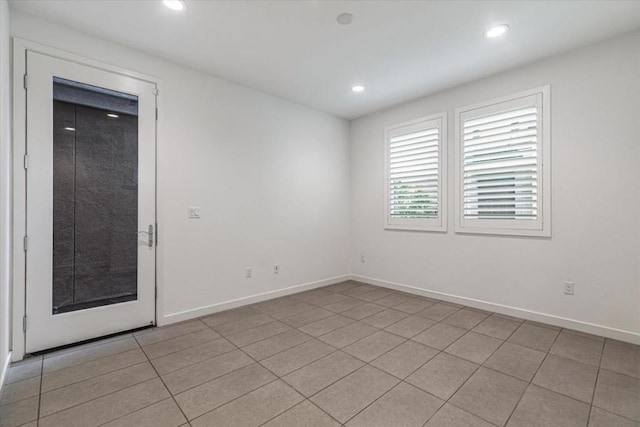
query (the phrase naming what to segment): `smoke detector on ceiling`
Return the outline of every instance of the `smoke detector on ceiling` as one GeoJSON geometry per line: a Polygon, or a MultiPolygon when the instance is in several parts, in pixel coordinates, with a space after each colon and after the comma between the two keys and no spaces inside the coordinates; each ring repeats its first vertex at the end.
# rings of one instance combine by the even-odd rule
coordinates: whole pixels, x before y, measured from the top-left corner
{"type": "Polygon", "coordinates": [[[347,12],[339,14],[336,18],[336,21],[341,25],[348,25],[352,23],[356,17],[352,14],[347,12]]]}

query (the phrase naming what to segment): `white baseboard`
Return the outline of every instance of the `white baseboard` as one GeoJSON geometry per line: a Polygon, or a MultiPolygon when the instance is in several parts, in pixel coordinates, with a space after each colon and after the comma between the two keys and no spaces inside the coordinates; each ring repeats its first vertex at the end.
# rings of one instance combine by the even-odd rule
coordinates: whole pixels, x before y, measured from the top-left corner
{"type": "Polygon", "coordinates": [[[0,399],[2,396],[3,388],[11,361],[12,354],[10,350],[9,352],[6,356],[6,360],[4,364],[0,369],[0,399]]]}
{"type": "Polygon", "coordinates": [[[166,315],[158,320],[159,326],[162,326],[203,316],[208,315],[238,307],[256,303],[263,301],[325,286],[342,282],[350,279],[350,275],[343,275],[335,277],[313,282],[297,285],[282,289],[262,293],[206,306],[166,315]]]}
{"type": "Polygon", "coordinates": [[[633,332],[566,318],[558,316],[490,302],[433,291],[402,284],[372,278],[358,275],[350,275],[351,280],[414,294],[433,298],[507,315],[548,324],[560,327],[567,328],[587,333],[636,344],[640,344],[640,334],[633,332]]]}

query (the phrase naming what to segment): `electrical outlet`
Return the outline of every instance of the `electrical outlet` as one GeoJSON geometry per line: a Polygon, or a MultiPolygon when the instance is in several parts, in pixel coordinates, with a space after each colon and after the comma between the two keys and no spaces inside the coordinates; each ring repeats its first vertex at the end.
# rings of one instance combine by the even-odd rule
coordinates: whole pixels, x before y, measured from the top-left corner
{"type": "Polygon", "coordinates": [[[574,283],[569,281],[564,281],[563,284],[564,290],[564,294],[567,295],[574,295],[574,283]]]}
{"type": "Polygon", "coordinates": [[[360,261],[361,263],[365,263],[365,256],[366,255],[362,254],[360,256],[360,261]]]}
{"type": "Polygon", "coordinates": [[[245,272],[246,278],[252,278],[252,269],[251,267],[247,267],[245,272]]]}
{"type": "Polygon", "coordinates": [[[278,264],[274,264],[273,267],[273,274],[279,274],[279,266],[278,264]]]}

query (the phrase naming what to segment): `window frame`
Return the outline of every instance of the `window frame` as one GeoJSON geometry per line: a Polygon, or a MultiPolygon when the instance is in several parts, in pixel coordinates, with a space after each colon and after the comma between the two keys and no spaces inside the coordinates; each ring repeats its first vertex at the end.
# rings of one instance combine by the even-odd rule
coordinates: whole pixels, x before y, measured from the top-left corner
{"type": "Polygon", "coordinates": [[[423,231],[430,232],[447,232],[447,115],[446,111],[439,113],[392,125],[385,127],[384,140],[384,169],[385,173],[384,186],[384,229],[389,230],[423,231]],[[414,131],[422,129],[430,129],[438,127],[439,137],[438,148],[438,218],[393,218],[390,214],[390,140],[394,133],[401,134],[401,129],[410,128],[414,131]]]}
{"type": "Polygon", "coordinates": [[[486,234],[516,236],[551,237],[551,135],[550,86],[546,85],[495,99],[455,109],[455,233],[486,234]],[[492,114],[533,105],[539,109],[537,128],[538,170],[537,174],[538,190],[537,208],[538,220],[532,221],[509,219],[500,220],[494,219],[464,219],[464,194],[463,187],[464,179],[463,138],[464,132],[463,128],[465,120],[470,120],[492,114]]]}

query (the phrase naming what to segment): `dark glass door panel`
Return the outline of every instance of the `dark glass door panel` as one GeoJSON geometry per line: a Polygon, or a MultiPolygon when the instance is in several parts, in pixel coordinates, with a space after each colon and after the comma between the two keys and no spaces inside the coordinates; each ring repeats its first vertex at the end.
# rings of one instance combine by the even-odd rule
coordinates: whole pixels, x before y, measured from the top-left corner
{"type": "Polygon", "coordinates": [[[137,300],[138,158],[138,134],[137,97],[62,79],[54,78],[53,123],[53,314],[61,313],[128,301],[137,300]]]}

